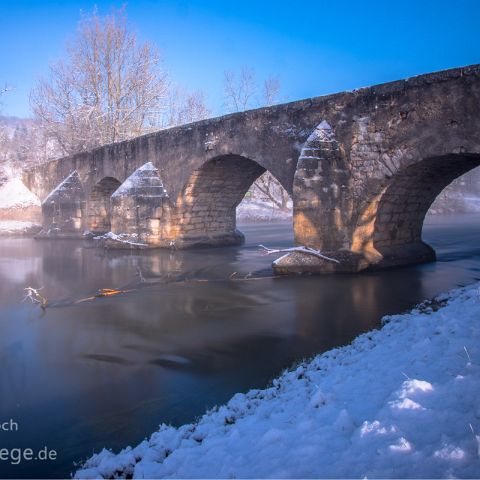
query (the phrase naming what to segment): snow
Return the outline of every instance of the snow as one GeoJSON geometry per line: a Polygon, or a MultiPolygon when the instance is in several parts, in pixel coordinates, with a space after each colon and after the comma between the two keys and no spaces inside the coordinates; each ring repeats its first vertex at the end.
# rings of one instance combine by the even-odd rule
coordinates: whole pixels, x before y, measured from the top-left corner
{"type": "MultiPolygon", "coordinates": [[[[332,144],[336,142],[334,133],[332,128],[326,120],[322,120],[309,136],[306,141],[301,150],[299,160],[322,160],[321,153],[321,149],[323,149],[326,143],[332,144]]],[[[311,178],[310,181],[315,180],[321,180],[322,176],[316,175],[315,178],[311,178]]],[[[317,174],[322,171],[322,167],[319,162],[317,174]]]]}
{"type": "Polygon", "coordinates": [[[478,477],[480,472],[480,283],[452,291],[405,314],[383,317],[384,328],[361,335],[351,345],[333,350],[301,363],[275,380],[269,388],[236,395],[225,405],[212,409],[195,423],[176,428],[162,424],[157,432],[134,448],[129,447],[117,454],[104,450],[90,458],[76,474],[76,478],[120,477],[149,478],[314,478],[427,478],[478,477]]]}
{"type": "MultiPolygon", "coordinates": [[[[116,234],[110,231],[104,234],[105,235],[94,236],[93,239],[99,241],[112,240],[112,241],[136,247],[146,247],[149,246],[145,243],[134,242],[132,239],[136,239],[138,236],[135,234],[128,234],[126,233],[116,234]]],[[[83,235],[89,235],[85,231],[83,235]]]]}
{"type": "Polygon", "coordinates": [[[79,175],[76,169],[72,172],[50,192],[43,202],[43,203],[47,203],[51,201],[55,197],[59,195],[64,195],[73,188],[77,187],[81,187],[81,183],[79,175]]]}
{"type": "Polygon", "coordinates": [[[156,167],[154,166],[152,162],[148,162],[146,163],[137,169],[137,171],[144,171],[144,172],[148,171],[152,172],[156,172],[158,171],[156,167]]]}
{"type": "Polygon", "coordinates": [[[217,142],[214,140],[209,140],[204,142],[205,149],[208,151],[213,149],[215,146],[217,142]]]}
{"type": "Polygon", "coordinates": [[[112,195],[112,198],[132,195],[134,193],[138,190],[147,188],[147,189],[151,190],[151,195],[158,196],[158,195],[168,197],[167,193],[159,176],[157,168],[150,162],[147,162],[132,173],[118,188],[112,195]]]}
{"type": "Polygon", "coordinates": [[[291,201],[288,202],[288,211],[283,211],[281,210],[273,204],[273,202],[257,198],[258,199],[249,199],[245,198],[238,206],[236,212],[237,220],[243,222],[275,221],[284,220],[292,220],[292,208],[291,201]]]}
{"type": "Polygon", "coordinates": [[[307,140],[306,145],[313,142],[334,142],[335,139],[332,127],[330,125],[326,120],[322,120],[322,122],[316,127],[307,140]]]}
{"type": "Polygon", "coordinates": [[[23,208],[33,206],[40,206],[41,203],[38,197],[27,188],[19,178],[12,178],[0,186],[0,208],[4,209],[11,208],[23,208]]]}
{"type": "Polygon", "coordinates": [[[5,221],[0,221],[0,236],[5,235],[22,234],[26,234],[41,228],[41,225],[33,222],[27,221],[23,221],[7,220],[5,221]]]}
{"type": "MultiPolygon", "coordinates": [[[[461,191],[454,191],[451,184],[437,197],[428,212],[428,214],[438,214],[463,213],[480,213],[480,197],[474,196],[461,191]]],[[[460,189],[462,187],[456,187],[460,189]]]]}
{"type": "MultiPolygon", "coordinates": [[[[310,247],[302,246],[291,247],[291,248],[274,249],[266,247],[263,245],[259,245],[263,250],[266,254],[274,254],[284,252],[293,253],[291,252],[296,252],[314,256],[321,259],[335,263],[340,263],[338,260],[327,256],[323,255],[321,251],[314,249],[310,247]]],[[[278,259],[273,262],[273,265],[277,264],[279,259],[278,259]]],[[[282,259],[285,258],[285,255],[280,258],[282,259]]]]}

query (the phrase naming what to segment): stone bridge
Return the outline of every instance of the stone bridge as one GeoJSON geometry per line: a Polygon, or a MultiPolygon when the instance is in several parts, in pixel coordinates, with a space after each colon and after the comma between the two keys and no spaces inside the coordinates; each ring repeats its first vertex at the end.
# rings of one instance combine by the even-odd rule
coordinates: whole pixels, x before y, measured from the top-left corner
{"type": "Polygon", "coordinates": [[[340,260],[339,264],[324,261],[312,255],[293,253],[274,263],[278,273],[299,272],[354,271],[435,260],[435,253],[421,238],[423,220],[434,199],[454,179],[480,164],[480,64],[418,76],[367,88],[228,115],[161,131],[53,161],[25,172],[24,183],[43,200],[44,235],[56,237],[80,236],[84,231],[124,233],[153,247],[212,245],[239,243],[244,236],[236,229],[235,210],[254,180],[267,170],[282,184],[292,197],[294,209],[293,224],[296,244],[316,248],[340,260]]]}

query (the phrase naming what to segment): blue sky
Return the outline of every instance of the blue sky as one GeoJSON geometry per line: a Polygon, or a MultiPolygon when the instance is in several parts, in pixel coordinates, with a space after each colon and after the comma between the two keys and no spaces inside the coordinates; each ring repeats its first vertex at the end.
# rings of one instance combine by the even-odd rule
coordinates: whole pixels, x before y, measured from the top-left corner
{"type": "MultiPolygon", "coordinates": [[[[271,74],[280,76],[284,100],[293,100],[335,92],[388,81],[436,70],[480,62],[480,0],[354,1],[282,1],[230,1],[226,0],[166,1],[141,0],[126,2],[129,21],[142,39],[154,42],[162,52],[165,64],[173,79],[187,88],[203,90],[215,114],[221,113],[223,71],[247,65],[253,67],[260,80],[271,74]]],[[[107,13],[111,7],[118,7],[124,2],[84,1],[10,1],[0,0],[0,85],[7,83],[15,88],[3,100],[3,115],[29,116],[28,93],[38,77],[47,73],[48,63],[62,56],[66,40],[74,34],[81,10],[88,12],[97,4],[100,13],[107,13]]]]}

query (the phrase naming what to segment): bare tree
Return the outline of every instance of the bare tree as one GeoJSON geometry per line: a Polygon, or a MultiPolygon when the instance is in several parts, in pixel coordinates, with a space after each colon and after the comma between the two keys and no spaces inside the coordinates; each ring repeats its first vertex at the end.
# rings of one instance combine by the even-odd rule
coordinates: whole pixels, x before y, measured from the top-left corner
{"type": "Polygon", "coordinates": [[[18,175],[24,169],[43,162],[47,158],[52,156],[52,146],[44,136],[42,131],[34,121],[30,119],[21,119],[13,117],[0,117],[0,183],[7,178],[18,175]]]}
{"type": "Polygon", "coordinates": [[[276,76],[269,76],[263,83],[263,106],[270,106],[275,104],[279,102],[280,95],[280,91],[281,87],[279,78],[276,76]]]}
{"type": "Polygon", "coordinates": [[[8,157],[8,146],[9,140],[8,135],[6,129],[2,126],[0,126],[0,185],[6,181],[7,177],[7,167],[9,158],[8,157]]]}
{"type": "Polygon", "coordinates": [[[252,68],[244,66],[241,69],[238,75],[234,72],[230,70],[224,71],[224,92],[225,106],[228,112],[233,112],[243,111],[249,108],[253,108],[257,93],[257,89],[254,70],[252,68]]]}
{"type": "MultiPolygon", "coordinates": [[[[4,121],[0,117],[0,185],[6,181],[9,175],[8,172],[10,164],[11,156],[11,133],[8,127],[4,121]]],[[[2,98],[4,94],[12,89],[5,84],[3,87],[0,87],[0,113],[3,106],[2,98]]]]}
{"type": "Polygon", "coordinates": [[[267,171],[256,180],[252,188],[253,197],[263,197],[263,199],[269,202],[278,209],[284,212],[290,211],[289,202],[290,197],[287,192],[276,178],[267,171]]]}
{"type": "Polygon", "coordinates": [[[48,79],[41,79],[31,93],[31,103],[35,117],[48,137],[55,139],[59,146],[62,154],[68,154],[108,143],[124,140],[161,126],[165,115],[168,83],[166,74],[162,68],[158,50],[149,43],[139,43],[135,34],[128,25],[124,9],[120,9],[101,17],[95,9],[92,14],[82,15],[76,35],[68,46],[65,59],[51,65],[48,79]]]}
{"type": "Polygon", "coordinates": [[[205,119],[211,115],[211,111],[206,104],[203,92],[197,90],[191,93],[186,92],[183,88],[177,86],[171,88],[168,95],[168,106],[167,125],[170,126],[185,124],[205,119]]]}
{"type": "MultiPolygon", "coordinates": [[[[276,76],[270,76],[264,80],[261,89],[258,88],[255,73],[252,68],[243,66],[237,75],[232,71],[224,71],[224,94],[225,104],[227,111],[232,112],[244,111],[249,108],[264,106],[270,106],[278,102],[280,93],[280,79],[276,76]]],[[[289,205],[289,195],[277,179],[270,174],[270,172],[266,172],[255,181],[252,187],[251,192],[253,198],[260,198],[269,202],[276,208],[286,212],[290,210],[289,205]]]]}
{"type": "Polygon", "coordinates": [[[230,70],[224,71],[224,103],[225,107],[228,112],[237,112],[246,110],[250,108],[254,108],[273,105],[279,101],[280,87],[280,79],[276,76],[270,76],[264,80],[261,88],[258,87],[254,70],[244,65],[240,70],[238,74],[230,70]]]}

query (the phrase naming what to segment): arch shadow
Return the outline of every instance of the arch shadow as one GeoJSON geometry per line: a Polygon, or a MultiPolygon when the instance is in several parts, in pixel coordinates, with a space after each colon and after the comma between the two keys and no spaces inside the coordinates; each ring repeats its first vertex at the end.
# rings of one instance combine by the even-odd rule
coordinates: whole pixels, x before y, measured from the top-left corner
{"type": "Polygon", "coordinates": [[[93,233],[104,233],[110,231],[111,227],[111,195],[120,187],[121,183],[120,181],[113,177],[108,176],[103,178],[95,184],[86,198],[86,228],[93,233]]]}
{"type": "Polygon", "coordinates": [[[480,154],[450,154],[427,158],[398,171],[390,180],[379,198],[372,224],[371,241],[373,248],[380,256],[376,266],[382,267],[434,261],[436,257],[434,250],[422,240],[422,230],[425,217],[430,207],[441,192],[457,178],[480,165],[480,154]]]}
{"type": "Polygon", "coordinates": [[[192,173],[181,192],[177,198],[171,219],[171,224],[176,230],[173,236],[177,238],[176,243],[179,247],[232,245],[244,243],[244,236],[236,227],[236,209],[256,179],[266,172],[265,168],[255,161],[240,155],[229,154],[216,157],[206,162],[192,173]]]}

